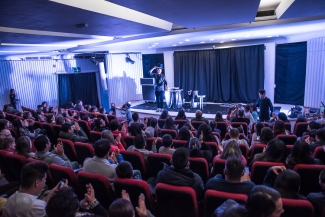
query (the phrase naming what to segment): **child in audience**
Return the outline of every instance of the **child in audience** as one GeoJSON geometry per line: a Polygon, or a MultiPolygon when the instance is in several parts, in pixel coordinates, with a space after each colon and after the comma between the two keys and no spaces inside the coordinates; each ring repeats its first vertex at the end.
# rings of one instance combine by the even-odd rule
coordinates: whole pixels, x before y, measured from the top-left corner
{"type": "Polygon", "coordinates": [[[172,144],[173,144],[171,135],[167,134],[165,134],[162,138],[162,140],[163,146],[160,147],[158,152],[161,154],[168,154],[173,155],[173,154],[175,150],[176,149],[171,148],[172,144]]]}

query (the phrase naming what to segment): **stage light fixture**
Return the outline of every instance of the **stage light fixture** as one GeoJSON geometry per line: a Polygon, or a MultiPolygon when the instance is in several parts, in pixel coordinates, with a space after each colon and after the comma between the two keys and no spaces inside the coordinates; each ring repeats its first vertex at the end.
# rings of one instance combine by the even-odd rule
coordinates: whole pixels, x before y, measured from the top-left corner
{"type": "Polygon", "coordinates": [[[90,61],[96,65],[100,64],[99,63],[99,62],[95,60],[95,57],[91,57],[90,60],[90,61]]]}
{"type": "Polygon", "coordinates": [[[136,62],[130,58],[129,54],[127,54],[127,58],[126,56],[125,61],[128,63],[134,64],[136,62]]]}

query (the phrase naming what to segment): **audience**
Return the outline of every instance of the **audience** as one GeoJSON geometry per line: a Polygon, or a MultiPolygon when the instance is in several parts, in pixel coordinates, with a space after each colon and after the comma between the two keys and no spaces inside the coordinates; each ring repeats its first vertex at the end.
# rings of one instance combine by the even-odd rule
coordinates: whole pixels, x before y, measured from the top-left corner
{"type": "Polygon", "coordinates": [[[189,121],[186,116],[185,111],[182,109],[181,108],[178,112],[177,117],[176,115],[175,120],[184,120],[189,121]]]}
{"type": "Polygon", "coordinates": [[[16,143],[16,145],[15,154],[23,156],[27,158],[32,157],[34,157],[35,153],[31,152],[32,144],[32,143],[29,137],[25,136],[21,136],[23,137],[19,137],[16,143]]]}
{"type": "Polygon", "coordinates": [[[14,152],[16,148],[16,146],[15,139],[13,138],[5,138],[0,140],[1,141],[0,146],[0,150],[3,150],[9,152],[14,152]]]}
{"type": "Polygon", "coordinates": [[[94,147],[95,156],[92,158],[86,158],[83,164],[83,171],[96,174],[101,174],[106,176],[110,182],[113,187],[113,180],[117,177],[116,174],[115,169],[117,166],[117,164],[123,162],[124,160],[122,156],[117,149],[111,155],[109,154],[110,146],[111,146],[109,140],[105,139],[101,139],[101,140],[96,141],[94,147]],[[108,160],[113,160],[111,161],[108,160]]]}
{"type": "Polygon", "coordinates": [[[170,116],[169,115],[166,119],[165,124],[163,127],[163,129],[171,129],[176,131],[177,133],[178,131],[178,125],[175,126],[174,123],[174,121],[172,117],[170,116]]]}
{"type": "Polygon", "coordinates": [[[251,183],[249,176],[245,173],[245,167],[241,159],[236,156],[229,156],[226,161],[224,171],[225,179],[222,179],[222,175],[218,174],[217,176],[212,178],[207,182],[205,186],[205,190],[211,189],[224,192],[241,194],[245,194],[248,196],[255,185],[252,181],[251,183]]]}
{"type": "MultiPolygon", "coordinates": [[[[21,173],[21,182],[19,191],[18,191],[9,198],[3,209],[2,216],[7,217],[20,216],[43,217],[47,216],[45,212],[47,203],[54,194],[58,190],[59,184],[56,185],[48,194],[45,198],[45,200],[38,199],[39,195],[45,186],[47,176],[46,173],[48,170],[48,165],[43,162],[33,162],[27,164],[23,166],[21,173]]],[[[68,185],[67,180],[61,187],[68,185]]]]}
{"type": "Polygon", "coordinates": [[[307,196],[307,200],[308,200],[312,203],[315,210],[315,216],[321,216],[322,213],[324,208],[325,208],[325,170],[323,170],[320,172],[319,179],[319,184],[322,190],[322,192],[309,193],[307,196]]]}
{"type": "Polygon", "coordinates": [[[184,147],[176,149],[172,156],[171,164],[173,165],[169,166],[165,164],[163,169],[158,173],[157,178],[157,183],[162,183],[179,186],[187,186],[193,188],[196,193],[199,202],[203,197],[203,193],[204,187],[203,182],[200,176],[187,167],[189,167],[189,150],[184,147]]]}
{"type": "Polygon", "coordinates": [[[200,139],[196,138],[197,137],[191,138],[191,140],[189,142],[189,146],[188,146],[190,153],[190,157],[197,157],[206,159],[207,163],[211,165],[213,155],[212,150],[208,145],[206,145],[202,138],[203,137],[202,133],[200,139]]]}
{"type": "Polygon", "coordinates": [[[216,112],[215,118],[215,122],[225,122],[225,121],[222,116],[222,113],[220,112],[216,112]]]}
{"type": "Polygon", "coordinates": [[[106,124],[104,120],[100,118],[96,118],[94,122],[95,124],[95,128],[93,130],[98,132],[102,132],[103,130],[107,130],[106,124]]]}
{"type": "Polygon", "coordinates": [[[67,122],[62,125],[61,130],[59,134],[59,137],[65,139],[71,140],[73,142],[88,142],[89,140],[87,136],[78,123],[71,122],[67,122]]]}
{"type": "Polygon", "coordinates": [[[310,147],[310,151],[313,152],[314,152],[314,151],[317,147],[325,145],[325,128],[321,128],[317,130],[316,133],[316,142],[311,144],[310,147]]]}
{"type": "Polygon", "coordinates": [[[160,119],[165,119],[169,116],[168,111],[169,110],[164,109],[163,110],[159,118],[160,119]]]}
{"type": "Polygon", "coordinates": [[[249,147],[247,141],[244,139],[239,139],[240,133],[239,135],[239,130],[237,128],[233,128],[231,129],[230,130],[230,134],[229,132],[230,139],[226,140],[222,142],[222,146],[224,147],[226,143],[227,144],[230,141],[234,140],[235,141],[239,144],[238,145],[240,144],[245,145],[248,149],[249,147]]]}
{"type": "Polygon", "coordinates": [[[260,122],[257,122],[254,126],[254,134],[253,132],[251,140],[251,144],[250,148],[256,143],[260,143],[260,141],[261,131],[264,126],[264,124],[260,122]]]}
{"type": "Polygon", "coordinates": [[[284,122],[281,120],[277,120],[274,122],[273,131],[274,137],[276,137],[276,136],[281,134],[288,135],[291,133],[287,130],[286,130],[284,122]]]}
{"type": "Polygon", "coordinates": [[[203,121],[208,125],[209,125],[209,121],[201,115],[203,115],[203,112],[201,110],[197,110],[195,114],[195,118],[192,119],[191,122],[196,121],[203,121]]]}
{"type": "Polygon", "coordinates": [[[118,135],[115,140],[114,137],[111,131],[109,130],[103,130],[101,135],[101,139],[108,139],[110,143],[110,148],[109,152],[111,153],[115,151],[116,149],[121,150],[125,150],[124,146],[122,145],[120,139],[121,141],[121,137],[122,136],[118,135]]]}
{"type": "Polygon", "coordinates": [[[150,151],[146,149],[145,150],[146,145],[146,141],[143,135],[141,134],[139,134],[135,136],[134,141],[134,145],[132,145],[126,150],[136,151],[141,153],[145,161],[147,161],[147,157],[149,153],[155,153],[157,152],[156,147],[157,139],[154,140],[152,144],[152,150],[150,151]]]}
{"type": "Polygon", "coordinates": [[[171,148],[171,147],[173,143],[171,135],[167,134],[165,134],[162,138],[162,142],[163,146],[160,147],[158,153],[163,154],[168,154],[173,155],[173,154],[175,150],[176,149],[171,148]]]}
{"type": "Polygon", "coordinates": [[[73,161],[73,162],[70,161],[64,153],[64,147],[62,142],[58,142],[58,143],[54,148],[53,152],[49,152],[51,145],[50,141],[46,136],[42,135],[42,136],[37,137],[34,142],[34,145],[37,151],[36,152],[33,158],[38,159],[36,160],[41,160],[49,164],[53,163],[62,166],[68,167],[74,169],[80,168],[78,162],[73,161]]]}
{"type": "Polygon", "coordinates": [[[10,130],[8,130],[9,126],[9,121],[5,119],[0,119],[0,138],[11,138],[12,136],[10,130]]]}
{"type": "Polygon", "coordinates": [[[220,134],[221,134],[221,132],[218,128],[217,130],[217,125],[216,121],[210,121],[209,125],[212,131],[212,132],[216,132],[220,134]]]}
{"type": "Polygon", "coordinates": [[[35,122],[31,119],[25,119],[23,120],[19,119],[15,119],[13,122],[13,124],[19,133],[19,136],[27,136],[31,138],[29,139],[34,139],[39,136],[42,135],[41,129],[39,128],[38,128],[34,130],[30,131],[29,127],[33,127],[32,126],[34,123],[35,122]]]}
{"type": "Polygon", "coordinates": [[[238,144],[235,140],[231,140],[226,144],[222,153],[216,156],[215,157],[215,158],[224,159],[226,160],[229,156],[237,156],[235,157],[240,158],[245,166],[247,165],[247,161],[245,157],[243,156],[238,144]]]}
{"type": "Polygon", "coordinates": [[[142,132],[146,127],[146,123],[147,125],[146,121],[145,124],[142,124],[138,114],[137,112],[134,112],[132,115],[133,122],[129,125],[129,133],[133,136],[135,136],[139,134],[142,134],[142,132]]]}

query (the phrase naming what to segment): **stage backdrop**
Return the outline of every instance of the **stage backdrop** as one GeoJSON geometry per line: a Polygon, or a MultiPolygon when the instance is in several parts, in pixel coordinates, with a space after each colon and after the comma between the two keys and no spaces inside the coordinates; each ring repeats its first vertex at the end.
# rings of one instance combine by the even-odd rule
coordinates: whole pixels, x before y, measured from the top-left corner
{"type": "Polygon", "coordinates": [[[258,90],[264,87],[264,45],[254,45],[256,46],[237,47],[233,48],[210,50],[184,51],[174,53],[174,73],[175,85],[185,90],[184,95],[186,96],[188,90],[198,90],[200,95],[206,95],[205,101],[218,102],[224,103],[229,102],[241,102],[246,103],[255,102],[258,97],[258,90]]]}
{"type": "MultiPolygon", "coordinates": [[[[150,78],[149,72],[151,68],[158,65],[159,63],[164,64],[165,67],[164,60],[164,54],[162,53],[160,54],[142,54],[143,73],[143,78],[150,78]]],[[[162,73],[165,74],[164,69],[162,73]]]]}

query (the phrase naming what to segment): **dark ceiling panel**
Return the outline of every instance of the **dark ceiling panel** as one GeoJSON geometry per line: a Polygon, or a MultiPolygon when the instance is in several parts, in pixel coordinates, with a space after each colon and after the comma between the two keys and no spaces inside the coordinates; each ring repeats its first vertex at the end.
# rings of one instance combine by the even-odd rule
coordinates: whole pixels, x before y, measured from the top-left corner
{"type": "Polygon", "coordinates": [[[302,0],[295,0],[292,4],[285,12],[281,17],[280,19],[296,18],[301,17],[317,16],[321,15],[325,15],[325,0],[314,0],[310,1],[302,0]]]}
{"type": "Polygon", "coordinates": [[[16,0],[12,1],[8,0],[2,0],[0,8],[0,26],[27,29],[49,31],[72,33],[107,36],[119,36],[137,34],[141,34],[167,31],[161,29],[133,22],[117,18],[96,13],[56,3],[45,0],[31,0],[27,1],[23,0],[16,0]],[[81,23],[88,23],[90,27],[82,28],[76,28],[75,25],[81,23]]]}
{"type": "Polygon", "coordinates": [[[8,33],[4,32],[0,32],[0,35],[1,43],[9,43],[28,44],[48,44],[60,42],[67,42],[77,40],[83,40],[80,38],[62,37],[52,36],[36,35],[28,34],[8,33]]]}
{"type": "Polygon", "coordinates": [[[189,28],[220,25],[239,23],[250,22],[254,21],[259,6],[260,0],[131,0],[110,0],[110,2],[136,10],[168,21],[189,28]]]}

